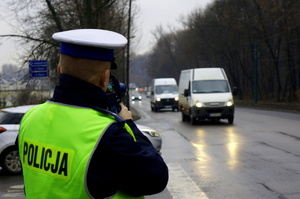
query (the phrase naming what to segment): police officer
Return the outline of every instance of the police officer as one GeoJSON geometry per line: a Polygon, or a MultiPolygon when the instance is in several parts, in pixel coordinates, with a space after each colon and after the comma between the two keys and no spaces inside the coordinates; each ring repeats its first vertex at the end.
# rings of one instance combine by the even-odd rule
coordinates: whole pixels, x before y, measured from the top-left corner
{"type": "Polygon", "coordinates": [[[96,29],[78,29],[53,34],[53,38],[60,42],[60,62],[58,66],[58,71],[60,75],[60,82],[56,87],[52,99],[29,110],[22,119],[18,140],[20,157],[22,164],[26,198],[52,199],[85,198],[143,198],[143,196],[159,193],[166,187],[168,179],[168,169],[164,161],[148,140],[139,130],[132,120],[131,112],[121,103],[121,110],[118,115],[114,114],[107,110],[108,102],[106,91],[109,81],[111,68],[115,68],[114,57],[114,49],[124,47],[127,42],[126,38],[117,33],[109,31],[96,29]]]}

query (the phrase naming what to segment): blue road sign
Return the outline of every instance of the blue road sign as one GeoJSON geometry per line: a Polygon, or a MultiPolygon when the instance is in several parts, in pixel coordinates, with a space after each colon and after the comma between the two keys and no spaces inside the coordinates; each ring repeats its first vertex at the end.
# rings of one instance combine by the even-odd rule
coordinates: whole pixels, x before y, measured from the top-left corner
{"type": "Polygon", "coordinates": [[[30,73],[30,75],[32,78],[37,77],[47,77],[48,76],[48,72],[33,72],[35,73],[30,73]]]}
{"type": "Polygon", "coordinates": [[[46,66],[31,66],[30,69],[32,72],[47,71],[48,69],[48,67],[46,66]]]}
{"type": "Polygon", "coordinates": [[[47,66],[48,65],[48,61],[46,60],[39,60],[35,61],[29,61],[29,67],[34,66],[47,66]]]}
{"type": "Polygon", "coordinates": [[[48,61],[46,60],[37,60],[35,61],[29,61],[30,76],[31,78],[40,77],[47,77],[48,75],[48,61]]]}

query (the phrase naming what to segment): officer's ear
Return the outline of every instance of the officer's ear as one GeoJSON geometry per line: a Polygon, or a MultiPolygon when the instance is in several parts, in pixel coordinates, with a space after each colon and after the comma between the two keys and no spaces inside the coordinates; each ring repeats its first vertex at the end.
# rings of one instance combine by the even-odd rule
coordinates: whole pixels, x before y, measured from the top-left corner
{"type": "Polygon", "coordinates": [[[99,84],[98,84],[101,89],[106,92],[109,81],[110,75],[110,70],[108,69],[106,69],[102,72],[104,73],[101,73],[99,80],[99,84]]]}
{"type": "Polygon", "coordinates": [[[57,69],[58,74],[60,75],[61,73],[61,69],[60,64],[58,64],[57,69]]]}

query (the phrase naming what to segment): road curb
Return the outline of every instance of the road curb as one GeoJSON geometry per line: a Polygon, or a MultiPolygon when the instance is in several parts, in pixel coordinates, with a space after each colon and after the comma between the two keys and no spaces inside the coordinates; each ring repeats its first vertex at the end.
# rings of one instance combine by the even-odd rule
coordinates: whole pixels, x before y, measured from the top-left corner
{"type": "Polygon", "coordinates": [[[288,112],[296,113],[300,113],[300,104],[284,103],[269,103],[259,102],[255,104],[256,103],[251,102],[235,101],[236,106],[241,107],[246,107],[260,109],[272,110],[288,112]]]}

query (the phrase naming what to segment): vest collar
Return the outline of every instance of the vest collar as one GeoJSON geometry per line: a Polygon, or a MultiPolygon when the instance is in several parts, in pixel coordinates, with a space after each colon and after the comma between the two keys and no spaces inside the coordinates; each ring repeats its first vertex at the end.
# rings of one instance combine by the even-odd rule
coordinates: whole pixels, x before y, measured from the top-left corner
{"type": "Polygon", "coordinates": [[[99,107],[105,109],[107,108],[108,100],[105,92],[100,88],[96,86],[78,78],[65,74],[61,74],[59,79],[59,83],[55,88],[53,97],[52,101],[64,103],[78,106],[91,107],[99,107]]]}

